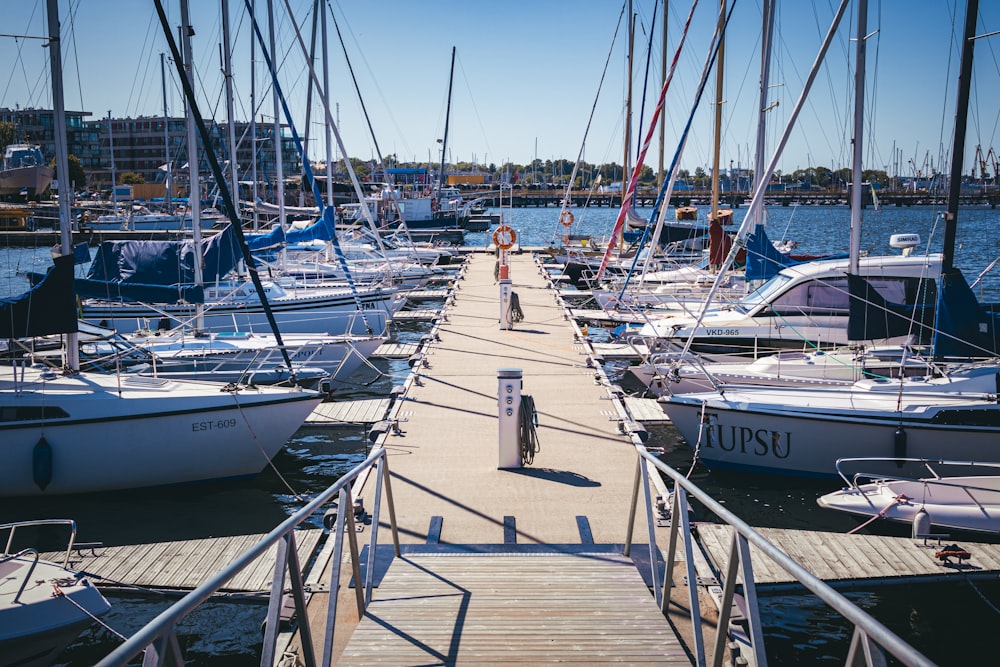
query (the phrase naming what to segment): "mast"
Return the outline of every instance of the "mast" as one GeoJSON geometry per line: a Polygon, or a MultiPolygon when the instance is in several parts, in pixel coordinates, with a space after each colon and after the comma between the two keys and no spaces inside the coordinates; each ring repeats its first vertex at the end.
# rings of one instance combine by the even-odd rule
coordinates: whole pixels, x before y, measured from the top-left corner
{"type": "MultiPolygon", "coordinates": [[[[668,0],[664,0],[663,5],[662,37],[661,60],[661,88],[667,76],[668,16],[668,0]]],[[[659,124],[659,144],[657,189],[661,188],[665,175],[664,171],[665,163],[665,115],[661,113],[659,124]]]]}
{"type": "Polygon", "coordinates": [[[950,272],[953,267],[954,252],[966,135],[972,73],[974,44],[978,13],[978,0],[967,0],[965,23],[956,106],[956,116],[953,143],[953,152],[950,176],[950,185],[947,210],[945,220],[945,231],[943,247],[942,273],[950,272]]]}
{"type": "Polygon", "coordinates": [[[446,150],[450,117],[453,78],[456,47],[453,45],[452,53],[447,102],[444,133],[442,142],[441,163],[441,168],[439,176],[438,187],[439,192],[445,183],[445,166],[446,150]]]}
{"type": "Polygon", "coordinates": [[[172,195],[172,184],[171,163],[169,133],[169,119],[167,101],[167,95],[165,65],[166,54],[161,52],[161,82],[163,105],[164,135],[164,150],[166,161],[165,184],[166,206],[166,212],[169,214],[173,212],[172,195]]]}
{"type": "Polygon", "coordinates": [[[852,170],[851,211],[849,258],[849,273],[858,275],[861,238],[861,225],[863,220],[862,205],[862,167],[865,79],[865,69],[867,18],[868,11],[867,0],[858,0],[858,18],[856,56],[853,153],[852,170]]]}
{"type": "MultiPolygon", "coordinates": [[[[56,165],[59,181],[60,255],[68,255],[73,254],[71,221],[70,180],[69,175],[65,108],[61,62],[60,23],[58,9],[58,0],[47,0],[48,28],[49,34],[48,41],[54,116],[54,131],[56,155],[56,165]]],[[[69,369],[74,372],[79,371],[79,356],[78,333],[67,333],[66,352],[66,362],[69,369]]]]}
{"type": "Polygon", "coordinates": [[[626,107],[624,126],[624,149],[622,179],[622,198],[625,193],[626,181],[631,173],[630,166],[630,154],[633,84],[633,56],[635,23],[636,17],[632,10],[632,0],[629,0],[629,11],[627,65],[627,84],[626,107]]]}
{"type": "MultiPolygon", "coordinates": [[[[200,253],[201,245],[200,188],[199,165],[195,121],[190,102],[185,96],[185,115],[187,134],[187,146],[190,184],[188,195],[188,200],[191,217],[193,243],[196,253],[200,253]]],[[[189,20],[189,0],[181,0],[180,4],[182,25],[181,30],[184,66],[184,73],[190,88],[194,90],[193,61],[191,39],[192,31],[189,20]]],[[[203,284],[203,270],[201,257],[197,255],[194,265],[194,280],[197,285],[203,284]]],[[[199,304],[196,309],[195,330],[200,333],[204,328],[203,306],[199,304]]]]}
{"type": "Polygon", "coordinates": [[[118,210],[117,193],[116,184],[117,186],[114,153],[113,132],[111,110],[108,110],[108,117],[109,147],[111,173],[112,199],[114,212],[117,216],[118,210]]]}
{"type": "MultiPolygon", "coordinates": [[[[286,216],[284,196],[283,170],[280,111],[279,100],[276,88],[272,84],[273,118],[273,139],[275,155],[277,188],[277,203],[279,211],[279,223],[283,229],[286,225],[286,216]]],[[[272,54],[276,54],[274,16],[272,0],[267,1],[269,32],[269,49],[272,54]]]]}
{"type": "MultiPolygon", "coordinates": [[[[326,172],[327,205],[334,206],[333,170],[337,160],[332,147],[332,133],[328,123],[324,123],[325,145],[325,151],[327,167],[326,172]]],[[[327,35],[327,13],[325,3],[321,9],[322,55],[323,75],[323,94],[328,100],[330,87],[327,35]]]]}
{"type": "Polygon", "coordinates": [[[239,217],[240,192],[237,169],[237,153],[234,103],[232,75],[231,48],[231,41],[229,19],[229,0],[221,0],[223,39],[223,74],[225,81],[225,89],[227,109],[229,156],[229,176],[231,183],[231,190],[233,194],[233,203],[236,208],[234,212],[237,218],[239,217]]]}
{"type": "MultiPolygon", "coordinates": [[[[773,0],[765,0],[762,9],[764,27],[762,32],[760,88],[757,133],[754,163],[753,168],[753,185],[751,192],[755,191],[765,170],[766,126],[766,116],[771,107],[767,104],[769,87],[769,77],[773,35],[775,3],[773,0]]],[[[761,223],[763,217],[758,207],[752,222],[755,226],[761,223]]]]}
{"type": "MultiPolygon", "coordinates": [[[[259,210],[257,204],[259,198],[257,165],[258,155],[258,142],[256,120],[256,103],[255,64],[256,40],[250,39],[250,62],[251,66],[250,81],[250,132],[252,144],[251,155],[251,171],[253,207],[253,230],[257,231],[259,227],[259,210]]],[[[251,19],[255,21],[256,0],[251,3],[251,19]]]]}
{"type": "MultiPolygon", "coordinates": [[[[716,65],[716,94],[714,114],[714,133],[712,186],[711,207],[709,215],[710,222],[718,217],[718,210],[720,171],[720,153],[722,122],[722,99],[724,76],[724,61],[725,31],[720,33],[716,65]]],[[[726,0],[720,0],[719,6],[720,16],[726,16],[726,0]]]]}

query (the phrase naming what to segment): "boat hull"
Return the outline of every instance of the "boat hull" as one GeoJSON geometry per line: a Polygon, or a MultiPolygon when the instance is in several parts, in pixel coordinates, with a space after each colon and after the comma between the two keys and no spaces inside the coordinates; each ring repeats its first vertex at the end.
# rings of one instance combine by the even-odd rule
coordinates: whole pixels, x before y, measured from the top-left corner
{"type": "Polygon", "coordinates": [[[13,195],[19,194],[22,190],[27,189],[29,197],[42,192],[48,188],[53,178],[53,170],[47,166],[25,166],[0,171],[0,196],[13,195]]]}
{"type": "Polygon", "coordinates": [[[839,458],[877,457],[947,458],[1000,463],[1000,446],[997,439],[997,429],[1000,424],[1000,406],[984,402],[977,406],[944,408],[922,415],[909,415],[890,412],[875,414],[833,410],[799,413],[779,405],[754,405],[726,392],[726,397],[710,399],[703,409],[702,394],[675,396],[661,402],[663,409],[703,463],[713,469],[807,477],[836,477],[836,463],[839,458]],[[901,429],[905,434],[904,446],[896,432],[901,429]],[[976,425],[959,425],[948,421],[962,421],[976,425]],[[954,413],[949,419],[945,411],[954,413]]]}
{"type": "Polygon", "coordinates": [[[43,387],[9,389],[0,394],[5,414],[21,419],[0,421],[0,437],[5,463],[0,470],[0,496],[42,496],[119,490],[249,476],[260,473],[321,400],[316,392],[259,388],[254,390],[224,391],[222,383],[179,383],[157,378],[94,376],[74,376],[54,378],[43,387]],[[121,384],[120,393],[109,386],[96,386],[110,379],[121,384]]]}

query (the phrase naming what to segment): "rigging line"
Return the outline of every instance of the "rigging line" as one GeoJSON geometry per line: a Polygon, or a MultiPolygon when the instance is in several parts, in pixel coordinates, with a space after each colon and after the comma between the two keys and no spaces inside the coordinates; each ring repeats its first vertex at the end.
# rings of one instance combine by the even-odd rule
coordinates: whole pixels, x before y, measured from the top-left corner
{"type": "MultiPolygon", "coordinates": [[[[625,11],[627,5],[623,4],[604,65],[590,113],[577,159],[570,177],[563,203],[561,212],[568,209],[573,185],[581,164],[583,153],[594,116],[600,95],[614,50],[615,45],[625,11]]],[[[557,238],[558,227],[555,227],[553,239],[557,238]]]]}

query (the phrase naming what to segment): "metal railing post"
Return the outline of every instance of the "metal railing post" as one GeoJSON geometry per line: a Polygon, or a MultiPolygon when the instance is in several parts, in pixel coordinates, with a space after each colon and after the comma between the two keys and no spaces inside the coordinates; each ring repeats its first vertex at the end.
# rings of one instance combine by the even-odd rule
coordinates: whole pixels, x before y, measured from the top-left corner
{"type": "Polygon", "coordinates": [[[359,554],[354,516],[353,505],[349,505],[346,519],[347,525],[346,529],[347,533],[349,546],[356,601],[359,619],[365,614],[365,601],[360,569],[359,554]]]}
{"type": "Polygon", "coordinates": [[[272,576],[271,587],[269,596],[261,658],[261,665],[273,665],[274,661],[277,639],[280,623],[280,612],[282,604],[286,567],[288,561],[290,533],[286,533],[276,545],[277,551],[272,576]]]}
{"type": "Polygon", "coordinates": [[[637,506],[638,497],[642,471],[642,457],[640,452],[640,456],[637,458],[634,478],[633,489],[631,496],[630,507],[626,529],[626,533],[624,549],[624,555],[629,557],[633,535],[633,530],[637,506]]]}
{"type": "Polygon", "coordinates": [[[395,557],[400,557],[401,555],[396,516],[390,481],[391,476],[389,470],[387,453],[383,451],[382,460],[384,485],[389,513],[391,530],[393,541],[395,557]]]}
{"type": "Polygon", "coordinates": [[[661,597],[661,612],[666,613],[670,602],[673,583],[673,568],[674,568],[679,528],[676,518],[680,513],[679,502],[680,498],[676,492],[676,484],[675,491],[672,495],[670,526],[667,552],[665,558],[665,570],[663,584],[663,593],[661,597]]]}
{"type": "MultiPolygon", "coordinates": [[[[371,601],[374,578],[374,569],[377,555],[378,533],[382,489],[384,482],[382,471],[384,467],[382,462],[375,465],[378,469],[376,479],[375,496],[372,517],[372,528],[369,543],[369,551],[366,566],[364,603],[366,607],[371,601]]],[[[382,457],[384,463],[386,457],[382,457]]]]}
{"type": "Polygon", "coordinates": [[[293,530],[289,534],[288,574],[297,617],[299,621],[298,626],[303,656],[303,660],[308,667],[313,667],[316,663],[306,602],[301,566],[299,562],[297,548],[293,530]]]}
{"type": "Polygon", "coordinates": [[[759,615],[759,607],[750,546],[746,536],[736,533],[736,545],[739,551],[740,570],[742,570],[744,587],[743,591],[747,612],[749,634],[758,666],[766,667],[766,655],[764,644],[763,630],[759,615]]]}
{"type": "Polygon", "coordinates": [[[341,487],[338,497],[338,510],[334,528],[335,532],[334,552],[329,590],[329,598],[324,637],[324,647],[322,665],[328,667],[332,666],[334,637],[335,631],[341,564],[343,554],[344,514],[344,508],[350,505],[349,498],[346,489],[341,487]]]}
{"type": "Polygon", "coordinates": [[[739,565],[739,552],[737,546],[738,535],[734,529],[732,535],[726,572],[723,582],[723,592],[721,600],[711,663],[714,667],[722,667],[725,660],[725,652],[728,636],[728,631],[732,607],[735,595],[736,584],[739,565]]]}
{"type": "Polygon", "coordinates": [[[649,482],[647,465],[644,458],[640,458],[640,472],[644,497],[647,522],[648,544],[652,585],[657,604],[662,607],[662,593],[660,583],[660,575],[657,560],[658,553],[655,534],[655,521],[653,515],[653,507],[649,482]]]}

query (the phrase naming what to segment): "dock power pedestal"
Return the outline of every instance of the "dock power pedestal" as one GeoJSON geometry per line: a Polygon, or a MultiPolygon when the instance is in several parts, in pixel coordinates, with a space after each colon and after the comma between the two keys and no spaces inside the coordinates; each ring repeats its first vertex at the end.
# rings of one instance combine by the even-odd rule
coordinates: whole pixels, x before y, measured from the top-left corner
{"type": "Polygon", "coordinates": [[[498,429],[499,441],[499,448],[498,469],[506,469],[521,468],[520,422],[522,379],[522,370],[517,368],[502,368],[497,371],[499,388],[498,395],[499,425],[498,429]]]}

